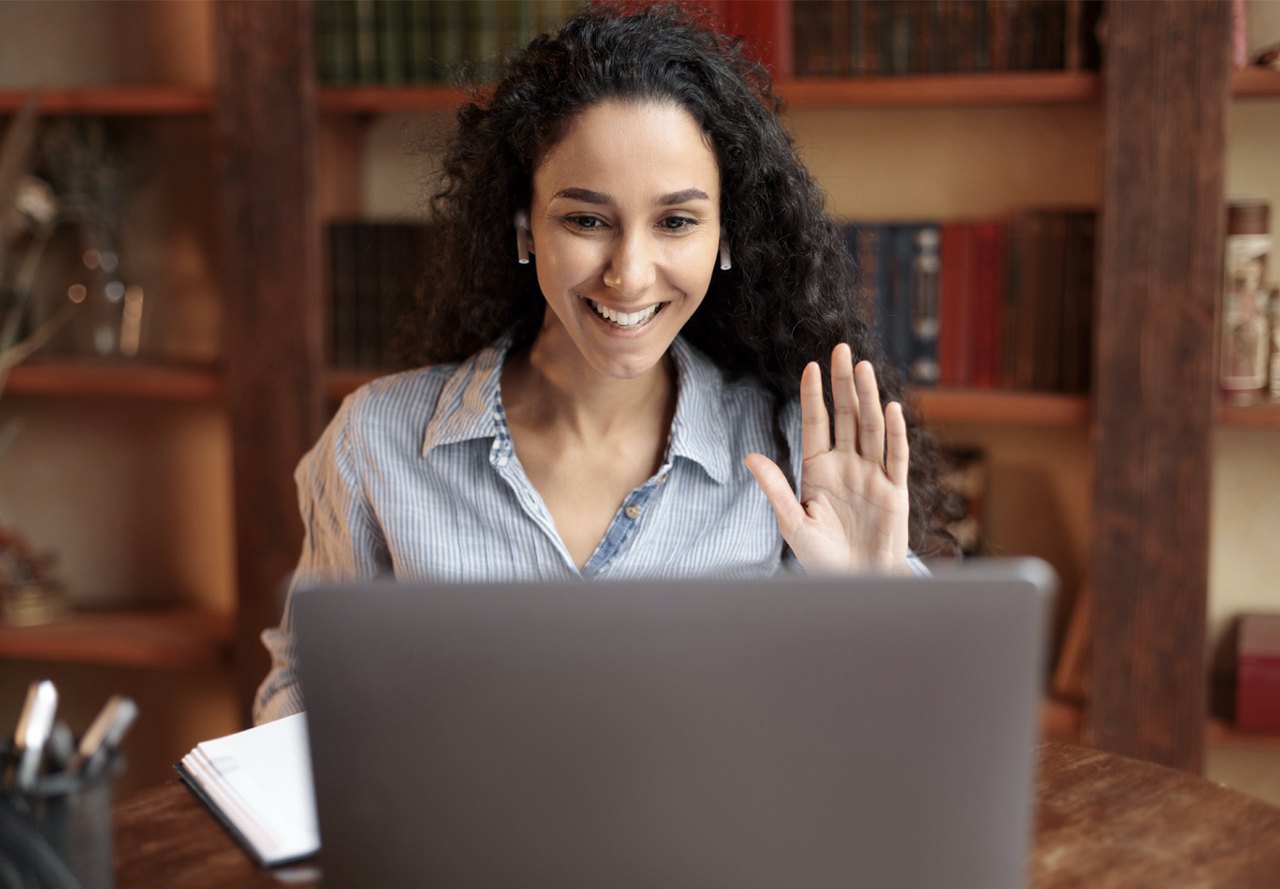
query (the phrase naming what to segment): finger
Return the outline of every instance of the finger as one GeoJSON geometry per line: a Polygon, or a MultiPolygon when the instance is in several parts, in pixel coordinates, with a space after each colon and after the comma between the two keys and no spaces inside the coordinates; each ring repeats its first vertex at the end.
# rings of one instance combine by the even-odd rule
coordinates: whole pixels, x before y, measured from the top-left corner
{"type": "Polygon", "coordinates": [[[902,405],[892,401],[885,409],[886,437],[886,470],[889,478],[896,486],[906,486],[909,468],[909,449],[906,423],[902,405]]]}
{"type": "Polygon", "coordinates": [[[869,361],[860,361],[854,370],[855,385],[859,402],[859,451],[865,459],[882,465],[884,457],[884,418],[880,403],[874,371],[869,361]]]}
{"type": "Polygon", "coordinates": [[[835,416],[834,424],[836,450],[853,453],[857,452],[858,442],[857,419],[859,412],[859,393],[855,391],[855,380],[851,349],[847,344],[842,343],[837,345],[833,351],[831,361],[832,397],[835,416]]]}
{"type": "Polygon", "coordinates": [[[784,539],[791,545],[794,532],[799,529],[806,516],[804,510],[780,468],[770,458],[758,453],[753,453],[746,456],[744,461],[774,510],[784,539]]]}
{"type": "Polygon", "coordinates": [[[810,362],[803,371],[801,381],[802,437],[802,456],[806,460],[830,450],[829,418],[822,390],[821,370],[816,363],[810,362]]]}

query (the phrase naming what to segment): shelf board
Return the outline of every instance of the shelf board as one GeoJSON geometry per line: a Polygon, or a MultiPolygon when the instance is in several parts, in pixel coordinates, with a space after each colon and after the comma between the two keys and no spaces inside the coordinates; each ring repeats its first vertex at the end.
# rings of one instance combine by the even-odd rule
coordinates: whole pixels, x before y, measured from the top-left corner
{"type": "Polygon", "coordinates": [[[1280,71],[1258,67],[1252,67],[1233,71],[1232,76],[1232,95],[1238,98],[1280,98],[1280,71]]]}
{"type": "Polygon", "coordinates": [[[74,611],[53,623],[29,627],[0,625],[0,659],[25,660],[168,669],[186,669],[216,666],[227,662],[232,638],[232,623],[229,616],[193,609],[74,611]]]}
{"type": "Polygon", "coordinates": [[[151,400],[178,400],[195,401],[220,399],[223,394],[223,380],[218,370],[212,367],[195,365],[173,365],[69,359],[32,361],[13,368],[3,386],[3,394],[70,397],[86,396],[151,400]]]}
{"type": "Polygon", "coordinates": [[[1043,72],[1009,72],[881,77],[801,78],[779,81],[775,89],[791,108],[882,106],[912,107],[916,106],[1058,104],[1097,102],[1101,95],[1101,78],[1094,72],[1047,71],[1043,72]]]}
{"type": "Polygon", "coordinates": [[[393,372],[389,370],[337,369],[330,369],[325,376],[325,391],[328,398],[334,402],[339,401],[363,385],[379,377],[393,372]]]}
{"type": "Polygon", "coordinates": [[[1280,403],[1263,403],[1239,405],[1220,403],[1217,408],[1217,421],[1220,426],[1271,429],[1280,430],[1280,403]]]}
{"type": "Polygon", "coordinates": [[[22,90],[18,89],[0,89],[0,115],[15,113],[23,107],[31,94],[36,91],[40,96],[39,113],[43,115],[130,116],[184,116],[209,114],[213,107],[212,90],[203,87],[161,86],[117,86],[113,87],[84,87],[22,90]]]}
{"type": "Polygon", "coordinates": [[[377,114],[412,111],[437,111],[454,109],[471,97],[466,90],[448,85],[387,86],[372,85],[368,86],[321,87],[318,92],[318,108],[323,113],[346,114],[377,114]]]}
{"type": "Polygon", "coordinates": [[[963,423],[967,422],[1045,426],[1085,426],[1090,420],[1090,404],[1087,396],[1050,393],[986,390],[933,388],[910,390],[906,396],[928,423],[963,423]]]}
{"type": "Polygon", "coordinates": [[[1220,718],[1211,718],[1206,726],[1206,741],[1209,746],[1220,748],[1266,750],[1280,752],[1280,734],[1270,734],[1243,732],[1220,718]]]}
{"type": "MultiPolygon", "coordinates": [[[[853,78],[798,78],[777,81],[776,91],[791,108],[825,107],[1054,104],[1093,102],[1100,97],[1100,77],[1093,72],[1003,72],[999,73],[853,78]]],[[[322,113],[377,114],[404,111],[448,110],[456,107],[470,97],[466,90],[447,85],[381,86],[321,87],[317,102],[322,113]]]]}

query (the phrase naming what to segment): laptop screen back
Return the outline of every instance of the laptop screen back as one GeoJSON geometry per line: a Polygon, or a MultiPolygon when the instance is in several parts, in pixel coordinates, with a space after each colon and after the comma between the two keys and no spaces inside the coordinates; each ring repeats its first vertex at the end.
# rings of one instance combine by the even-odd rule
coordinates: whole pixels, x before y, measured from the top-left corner
{"type": "Polygon", "coordinates": [[[788,578],[748,582],[637,582],[564,585],[337,585],[306,590],[294,603],[327,886],[560,887],[959,887],[1022,887],[1030,832],[1033,750],[1051,572],[1041,562],[986,563],[927,579],[904,577],[788,578]]]}

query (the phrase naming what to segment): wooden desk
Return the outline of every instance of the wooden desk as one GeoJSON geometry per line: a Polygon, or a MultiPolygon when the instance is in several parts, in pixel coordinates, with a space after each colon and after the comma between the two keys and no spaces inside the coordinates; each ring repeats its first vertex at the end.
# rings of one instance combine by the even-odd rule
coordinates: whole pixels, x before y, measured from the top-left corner
{"type": "MultiPolygon", "coordinates": [[[[1065,887],[1178,889],[1182,887],[1231,887],[1235,889],[1272,889],[1280,885],[1280,809],[1192,775],[1071,745],[1045,743],[1039,750],[1035,839],[1030,868],[1030,885],[1042,889],[1065,887]]],[[[319,886],[318,868],[305,865],[276,872],[258,868],[186,788],[175,782],[133,796],[116,807],[117,882],[120,889],[169,889],[242,889],[319,886]]]]}

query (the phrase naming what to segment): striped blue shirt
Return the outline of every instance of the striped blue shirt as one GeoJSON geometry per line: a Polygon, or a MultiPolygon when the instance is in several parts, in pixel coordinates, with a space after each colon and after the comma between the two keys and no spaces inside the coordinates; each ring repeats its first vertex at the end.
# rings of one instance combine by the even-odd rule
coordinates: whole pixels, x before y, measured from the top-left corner
{"type": "MultiPolygon", "coordinates": [[[[349,396],[315,446],[302,459],[295,474],[306,537],[293,583],[309,579],[365,579],[388,574],[403,580],[452,582],[758,576],[784,571],[792,561],[767,500],[742,461],[753,450],[780,462],[772,401],[766,390],[751,379],[728,381],[708,358],[678,337],[671,349],[678,380],[677,404],[664,459],[655,474],[626,497],[587,564],[580,570],[557,533],[551,514],[526,475],[513,448],[499,389],[506,342],[485,349],[463,362],[414,370],[376,380],[349,396]]],[[[262,633],[274,666],[259,690],[253,714],[259,723],[302,710],[287,605],[281,626],[262,633]]],[[[800,478],[800,411],[795,401],[782,405],[778,421],[789,446],[793,478],[800,478]]]]}

